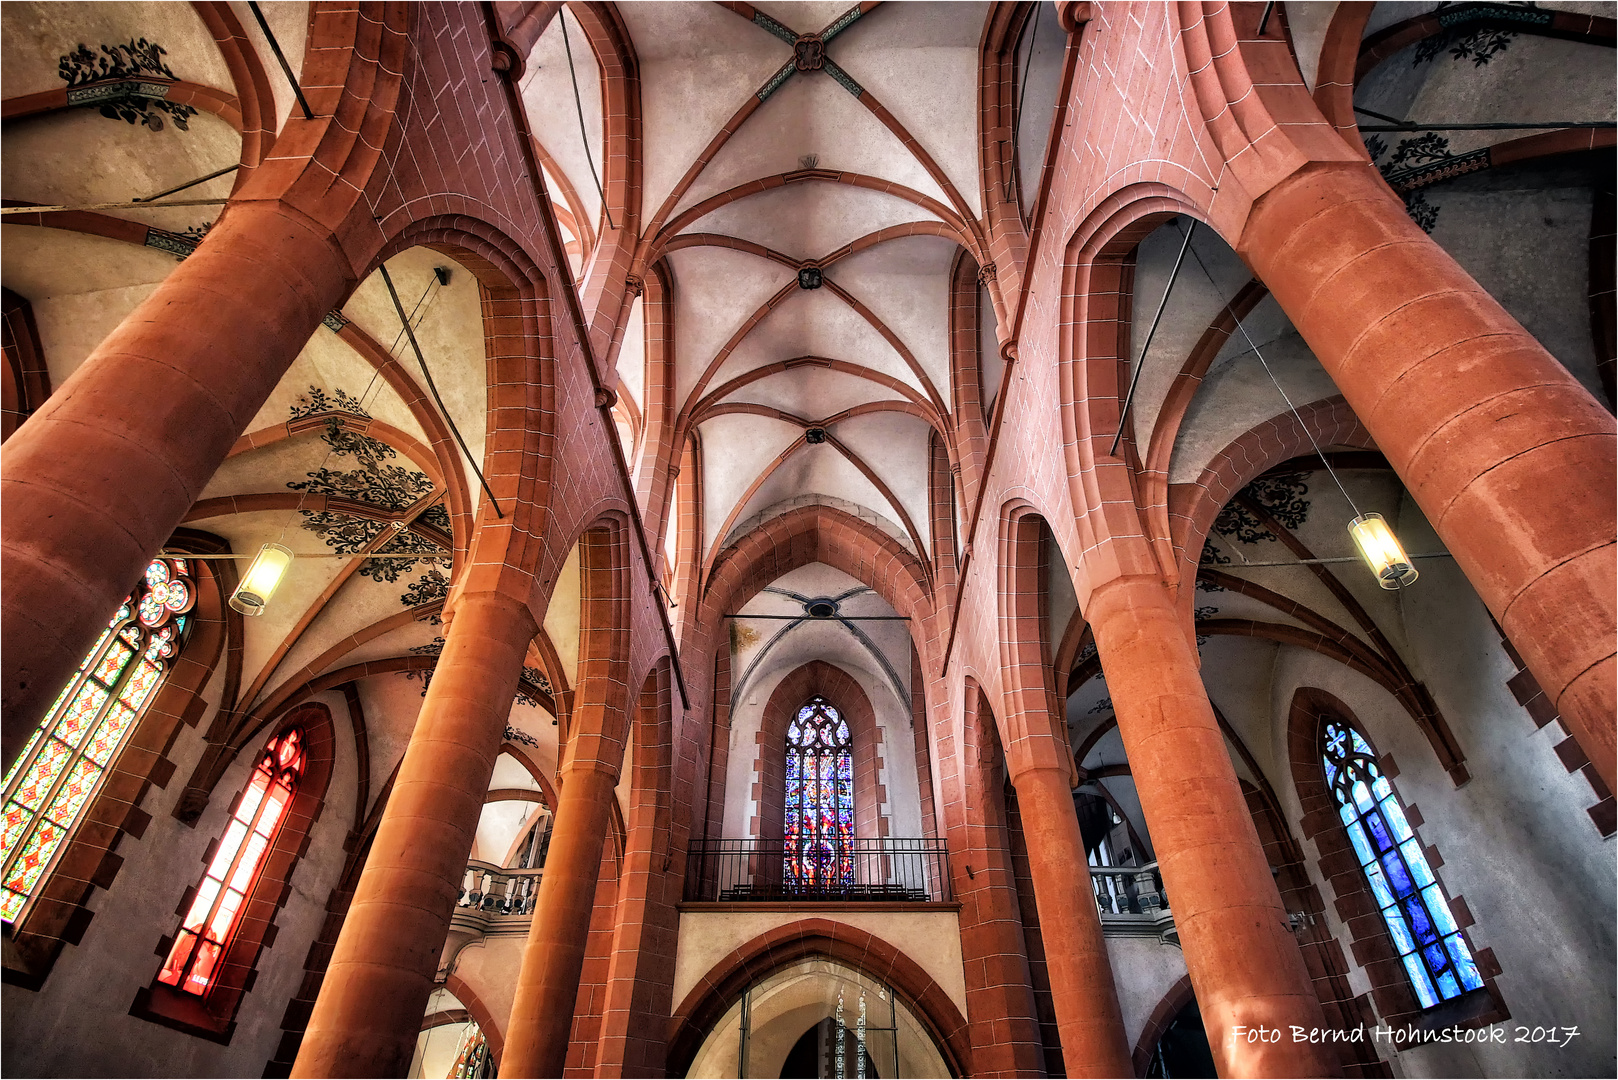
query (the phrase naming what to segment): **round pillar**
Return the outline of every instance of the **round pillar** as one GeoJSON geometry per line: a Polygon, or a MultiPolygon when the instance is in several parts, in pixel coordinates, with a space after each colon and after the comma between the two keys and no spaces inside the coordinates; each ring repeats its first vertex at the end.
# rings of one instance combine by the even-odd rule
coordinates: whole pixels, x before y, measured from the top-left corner
{"type": "Polygon", "coordinates": [[[249,202],[228,207],[203,243],[136,308],[8,441],[0,472],[0,532],[6,556],[0,567],[0,633],[7,644],[0,662],[0,707],[4,768],[8,768],[151,557],[158,552],[328,311],[340,304],[353,286],[351,267],[327,228],[276,202],[249,202]]]}
{"type": "Polygon", "coordinates": [[[1133,1066],[1089,873],[1087,859],[1073,803],[1068,768],[1027,768],[1012,777],[1023,827],[1066,1074],[1071,1077],[1125,1077],[1133,1075],[1133,1066]]]}
{"type": "Polygon", "coordinates": [[[569,762],[562,771],[555,822],[513,1003],[501,1068],[506,1075],[524,1077],[555,1077],[563,1075],[598,883],[602,849],[608,826],[618,769],[589,758],[569,762]]]}
{"type": "Polygon", "coordinates": [[[1288,178],[1257,201],[1237,247],[1325,367],[1611,788],[1615,787],[1615,628],[1618,624],[1618,584],[1615,580],[1615,425],[1613,416],[1438,245],[1411,221],[1399,201],[1368,165],[1313,166],[1288,178]]]}
{"type": "Polygon", "coordinates": [[[1106,680],[1211,1049],[1221,1077],[1320,1077],[1337,1075],[1336,1063],[1324,1046],[1291,1039],[1294,1024],[1307,1032],[1324,1028],[1323,1013],[1288,920],[1188,642],[1166,586],[1156,579],[1126,576],[1094,591],[1084,611],[1095,634],[1106,680]]]}
{"type": "Polygon", "coordinates": [[[538,628],[526,604],[499,593],[479,593],[459,598],[445,644],[325,976],[292,1075],[303,1077],[402,1077],[408,1070],[460,887],[529,642],[538,628]]]}

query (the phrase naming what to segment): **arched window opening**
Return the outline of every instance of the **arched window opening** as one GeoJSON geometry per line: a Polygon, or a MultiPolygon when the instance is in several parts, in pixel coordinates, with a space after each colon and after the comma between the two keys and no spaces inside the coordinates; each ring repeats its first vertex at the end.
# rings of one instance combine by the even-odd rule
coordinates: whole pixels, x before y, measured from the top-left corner
{"type": "Polygon", "coordinates": [[[786,881],[789,887],[804,891],[822,891],[830,887],[846,887],[854,884],[854,859],[853,754],[849,726],[833,706],[817,695],[801,708],[787,731],[784,828],[786,881]]]}
{"type": "Polygon", "coordinates": [[[142,580],[117,611],[5,777],[3,835],[0,839],[0,916],[7,922],[18,923],[38,894],[86,809],[169,670],[182,645],[196,594],[185,559],[155,559],[148,565],[142,580]]]}
{"type": "Polygon", "coordinates": [[[306,763],[305,738],[302,729],[291,726],[267,744],[208,867],[157,980],[196,996],[206,995],[239,920],[241,910],[297,790],[306,763]]]}
{"type": "Polygon", "coordinates": [[[1162,1031],[1152,1048],[1150,1063],[1144,1075],[1148,1078],[1193,1077],[1212,1077],[1217,1075],[1216,1069],[1198,1005],[1194,999],[1181,1008],[1162,1031]]]}
{"type": "Polygon", "coordinates": [[[1424,1010],[1483,987],[1483,979],[1390,783],[1378,767],[1374,750],[1356,730],[1336,720],[1326,723],[1322,761],[1327,784],[1414,991],[1424,1010]]]}
{"type": "Polygon", "coordinates": [[[542,814],[529,831],[521,847],[517,865],[518,869],[540,869],[544,867],[551,839],[554,816],[547,812],[542,814]]]}

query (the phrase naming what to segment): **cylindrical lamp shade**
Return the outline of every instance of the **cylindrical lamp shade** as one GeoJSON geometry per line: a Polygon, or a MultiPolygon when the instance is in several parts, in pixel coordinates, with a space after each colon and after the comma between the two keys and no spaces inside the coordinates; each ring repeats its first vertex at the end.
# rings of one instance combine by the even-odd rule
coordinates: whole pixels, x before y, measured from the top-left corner
{"type": "Polygon", "coordinates": [[[1354,518],[1349,525],[1349,531],[1362,556],[1375,574],[1381,587],[1386,590],[1396,590],[1411,585],[1419,575],[1382,515],[1375,513],[1367,513],[1354,518]]]}
{"type": "Polygon", "coordinates": [[[229,600],[230,607],[244,615],[252,617],[261,615],[293,560],[293,552],[280,544],[268,543],[263,545],[229,600]]]}

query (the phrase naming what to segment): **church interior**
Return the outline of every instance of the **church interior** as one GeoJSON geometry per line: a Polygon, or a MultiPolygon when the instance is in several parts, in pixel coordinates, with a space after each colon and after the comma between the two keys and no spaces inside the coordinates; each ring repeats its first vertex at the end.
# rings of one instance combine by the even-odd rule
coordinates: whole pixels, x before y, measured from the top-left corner
{"type": "Polygon", "coordinates": [[[775,1077],[1611,1077],[1618,1067],[1615,973],[1615,7],[1614,3],[784,0],[6,2],[0,9],[4,376],[0,690],[3,695],[3,1069],[9,1076],[775,1077]]]}

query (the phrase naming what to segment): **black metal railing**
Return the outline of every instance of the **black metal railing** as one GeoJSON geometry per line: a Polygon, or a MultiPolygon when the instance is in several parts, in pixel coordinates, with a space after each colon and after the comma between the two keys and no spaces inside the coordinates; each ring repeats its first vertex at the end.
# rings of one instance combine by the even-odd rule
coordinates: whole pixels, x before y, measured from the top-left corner
{"type": "Polygon", "coordinates": [[[948,868],[944,841],[933,838],[885,838],[797,845],[762,839],[691,841],[684,897],[686,901],[755,902],[784,902],[810,900],[941,902],[949,899],[948,868]]]}

